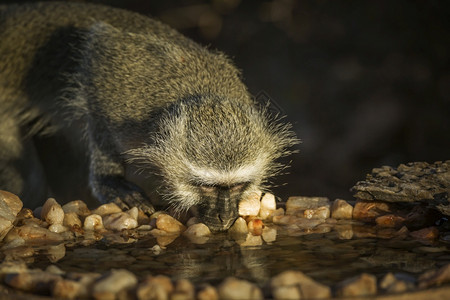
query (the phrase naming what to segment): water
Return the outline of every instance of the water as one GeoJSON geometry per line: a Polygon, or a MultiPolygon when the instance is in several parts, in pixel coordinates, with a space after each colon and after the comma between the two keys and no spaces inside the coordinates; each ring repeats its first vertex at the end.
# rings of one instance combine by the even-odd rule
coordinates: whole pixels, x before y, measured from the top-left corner
{"type": "MultiPolygon", "coordinates": [[[[187,278],[195,284],[206,282],[216,285],[229,276],[234,276],[255,282],[262,286],[266,284],[270,278],[285,270],[299,270],[324,284],[332,286],[342,280],[365,272],[375,275],[380,278],[388,272],[401,273],[410,280],[415,280],[423,272],[450,263],[450,245],[440,241],[430,246],[408,238],[400,239],[380,239],[375,237],[344,239],[335,231],[297,236],[290,236],[279,230],[276,241],[270,244],[248,247],[242,247],[226,234],[215,234],[204,244],[194,244],[182,235],[161,251],[155,251],[156,239],[150,235],[142,236],[136,241],[128,240],[129,243],[118,243],[118,237],[108,237],[84,247],[79,244],[60,246],[49,255],[49,250],[43,249],[33,259],[29,266],[45,269],[55,259],[55,252],[60,251],[60,259],[53,263],[66,272],[95,272],[102,273],[114,268],[126,268],[141,278],[147,275],[165,274],[173,279],[187,278]]],[[[121,242],[128,241],[126,237],[121,242]]]]}

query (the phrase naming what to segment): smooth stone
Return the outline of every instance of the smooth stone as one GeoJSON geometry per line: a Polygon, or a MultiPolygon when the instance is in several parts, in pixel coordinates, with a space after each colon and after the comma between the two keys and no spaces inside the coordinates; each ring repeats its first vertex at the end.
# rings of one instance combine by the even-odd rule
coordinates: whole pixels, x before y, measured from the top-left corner
{"type": "Polygon", "coordinates": [[[407,281],[397,279],[395,275],[390,272],[389,272],[382,278],[379,284],[380,288],[386,292],[389,293],[402,293],[414,289],[414,285],[410,282],[405,282],[407,281]]]}
{"type": "Polygon", "coordinates": [[[389,203],[382,202],[376,201],[360,201],[358,200],[355,205],[352,217],[356,220],[360,220],[366,222],[374,222],[377,217],[388,214],[392,214],[392,210],[389,203]]]}
{"type": "Polygon", "coordinates": [[[313,209],[308,209],[304,211],[303,216],[308,219],[320,219],[324,220],[330,217],[330,211],[329,207],[325,206],[324,206],[313,209]]]}
{"type": "Polygon", "coordinates": [[[262,231],[262,239],[267,243],[271,243],[275,241],[276,241],[277,233],[277,229],[275,228],[265,226],[263,230],[262,231]]]}
{"type": "Polygon", "coordinates": [[[13,226],[12,222],[8,220],[3,217],[0,217],[0,240],[1,242],[4,238],[13,227],[13,226]]]}
{"type": "Polygon", "coordinates": [[[92,293],[95,298],[100,297],[104,297],[110,295],[114,295],[124,290],[130,289],[136,286],[138,282],[137,277],[132,273],[124,269],[113,269],[99,279],[94,285],[92,289],[92,293]]]}
{"type": "Polygon", "coordinates": [[[169,277],[162,275],[158,275],[156,276],[147,276],[138,286],[136,291],[137,299],[141,300],[154,299],[168,299],[170,294],[174,291],[174,287],[169,277]]]}
{"type": "Polygon", "coordinates": [[[14,194],[7,191],[1,190],[0,191],[0,217],[11,222],[13,222],[23,206],[23,204],[19,197],[14,194]]]}
{"type": "Polygon", "coordinates": [[[348,203],[347,201],[340,199],[336,199],[333,203],[331,209],[331,217],[335,219],[352,219],[353,211],[353,206],[348,203]]]}
{"type": "Polygon", "coordinates": [[[45,221],[49,224],[51,225],[56,224],[63,224],[64,216],[64,212],[60,204],[53,198],[48,198],[46,202],[44,204],[41,211],[41,219],[45,221]]]}
{"type": "Polygon", "coordinates": [[[239,202],[239,208],[238,208],[240,217],[241,216],[257,216],[260,210],[261,205],[260,201],[261,197],[261,191],[257,191],[259,192],[253,192],[239,202]]]}
{"type": "Polygon", "coordinates": [[[133,229],[137,227],[138,225],[137,218],[137,214],[135,219],[129,214],[126,212],[117,212],[119,213],[115,213],[104,215],[103,218],[103,226],[107,229],[116,231],[120,231],[126,229],[133,229]]]}
{"type": "Polygon", "coordinates": [[[269,218],[273,213],[276,209],[276,200],[274,195],[270,193],[265,193],[260,202],[260,210],[258,216],[263,220],[265,220],[269,218]]]}
{"type": "Polygon", "coordinates": [[[248,227],[246,221],[241,217],[239,217],[230,228],[228,231],[231,235],[237,236],[242,235],[247,235],[248,231],[248,227]]]}
{"type": "Polygon", "coordinates": [[[178,279],[175,285],[175,289],[171,296],[171,299],[179,299],[194,300],[195,298],[195,288],[194,286],[189,280],[185,279],[178,279]]]}
{"type": "Polygon", "coordinates": [[[218,287],[219,299],[230,300],[254,300],[263,299],[263,295],[259,287],[256,286],[256,285],[245,280],[241,280],[234,277],[227,277],[218,287]]]}
{"type": "Polygon", "coordinates": [[[420,289],[427,288],[433,286],[437,286],[446,283],[450,282],[450,264],[447,264],[437,270],[430,271],[425,273],[419,277],[419,283],[418,285],[420,289]]]}
{"type": "Polygon", "coordinates": [[[57,281],[63,279],[58,275],[57,275],[39,270],[26,270],[28,271],[17,273],[10,273],[5,276],[4,282],[12,288],[28,292],[40,294],[50,293],[53,286],[57,281]]]}
{"type": "Polygon", "coordinates": [[[79,216],[83,218],[91,214],[91,213],[86,204],[86,203],[81,200],[75,200],[67,203],[62,206],[64,213],[75,213],[79,216]]]}
{"type": "Polygon", "coordinates": [[[296,196],[292,196],[294,197],[289,197],[286,203],[286,215],[294,215],[299,214],[303,216],[304,211],[310,209],[316,209],[320,207],[330,207],[330,202],[328,198],[324,197],[312,197],[296,196]]]}
{"type": "Polygon", "coordinates": [[[84,221],[83,228],[84,230],[88,230],[92,231],[96,230],[97,231],[102,230],[104,229],[102,217],[100,215],[96,214],[92,214],[88,216],[87,216],[84,221]]]}
{"type": "Polygon", "coordinates": [[[254,235],[261,235],[264,227],[264,225],[261,219],[256,218],[251,220],[250,220],[247,225],[248,229],[249,232],[254,235]]]}
{"type": "Polygon", "coordinates": [[[361,275],[351,278],[345,280],[339,283],[336,288],[336,292],[337,296],[342,297],[355,297],[372,296],[376,295],[377,291],[377,281],[375,276],[367,273],[362,273],[361,275]]]}
{"type": "Polygon", "coordinates": [[[156,221],[156,227],[159,229],[169,233],[180,233],[187,229],[186,228],[183,224],[171,216],[163,213],[157,216],[156,221]]]}
{"type": "Polygon", "coordinates": [[[48,227],[49,232],[50,231],[56,233],[62,233],[68,231],[68,228],[65,226],[61,224],[53,224],[48,227]]]}
{"type": "Polygon", "coordinates": [[[122,209],[116,204],[112,202],[101,205],[92,211],[92,214],[97,214],[101,216],[104,216],[109,214],[118,213],[122,212],[122,209]]]}
{"type": "Polygon", "coordinates": [[[80,219],[78,214],[75,212],[67,212],[66,214],[65,212],[64,218],[63,225],[68,227],[71,228],[75,227],[80,228],[82,227],[82,223],[80,219]]]}
{"type": "Polygon", "coordinates": [[[202,287],[198,292],[197,295],[197,299],[200,300],[219,300],[219,296],[218,292],[216,288],[208,284],[207,285],[202,287]]]}
{"type": "MultiPolygon", "coordinates": [[[[280,296],[286,296],[286,290],[276,291],[281,287],[294,287],[298,288],[298,292],[306,299],[327,299],[331,297],[331,289],[327,286],[317,282],[308,276],[303,273],[299,271],[292,271],[288,270],[281,273],[271,279],[270,285],[272,289],[272,293],[276,299],[284,299],[280,296]]],[[[295,293],[293,289],[288,289],[294,293],[295,293]]]]}
{"type": "Polygon", "coordinates": [[[24,225],[19,227],[15,227],[9,231],[9,233],[5,236],[4,241],[7,242],[15,239],[20,238],[26,241],[26,242],[30,241],[35,242],[56,242],[63,241],[64,238],[60,235],[56,233],[52,232],[45,228],[36,226],[28,225],[24,225]]]}
{"type": "Polygon", "coordinates": [[[51,294],[53,298],[60,299],[72,299],[81,298],[84,293],[85,288],[83,287],[81,283],[76,281],[64,279],[61,279],[56,281],[51,288],[51,294]]]}
{"type": "Polygon", "coordinates": [[[253,234],[249,233],[248,233],[244,241],[238,241],[239,245],[244,247],[257,246],[259,246],[263,244],[263,241],[261,236],[260,235],[254,236],[253,234]]]}

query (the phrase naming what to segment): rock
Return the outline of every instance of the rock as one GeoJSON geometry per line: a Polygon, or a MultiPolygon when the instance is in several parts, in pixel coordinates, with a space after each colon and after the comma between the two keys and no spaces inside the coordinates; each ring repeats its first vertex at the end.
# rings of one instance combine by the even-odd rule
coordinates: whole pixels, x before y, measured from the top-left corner
{"type": "Polygon", "coordinates": [[[234,277],[228,277],[219,285],[218,289],[219,299],[230,300],[245,300],[247,299],[252,300],[263,299],[263,295],[260,289],[254,284],[244,280],[240,280],[234,277]]]}
{"type": "Polygon", "coordinates": [[[336,225],[333,227],[336,232],[337,232],[339,239],[347,240],[352,239],[352,238],[354,234],[352,225],[336,225]]]}
{"type": "Polygon", "coordinates": [[[293,197],[289,197],[286,203],[286,215],[298,215],[303,216],[305,210],[314,209],[321,207],[330,207],[330,202],[328,198],[324,197],[308,197],[297,196],[293,197]]]}
{"type": "Polygon", "coordinates": [[[377,217],[391,213],[392,209],[388,203],[376,201],[357,201],[353,210],[353,219],[362,221],[367,222],[374,222],[377,217]]]}
{"type": "Polygon", "coordinates": [[[11,222],[12,223],[15,219],[18,213],[19,213],[23,206],[23,204],[19,197],[9,192],[2,190],[0,190],[0,219],[6,220],[11,222]]]}
{"type": "Polygon", "coordinates": [[[336,199],[333,203],[331,209],[331,217],[335,219],[352,219],[353,211],[353,206],[348,203],[347,201],[340,199],[336,199]]]}
{"type": "Polygon", "coordinates": [[[260,202],[260,210],[258,216],[263,220],[265,220],[269,218],[273,213],[276,209],[276,202],[275,197],[273,194],[269,193],[265,193],[260,202]]]}
{"type": "Polygon", "coordinates": [[[433,227],[424,228],[419,230],[410,232],[410,236],[426,244],[431,244],[436,241],[439,235],[439,231],[437,228],[433,226],[433,227]]]}
{"type": "Polygon", "coordinates": [[[121,269],[113,269],[100,278],[92,287],[92,294],[94,298],[107,299],[115,299],[115,295],[121,291],[130,289],[136,286],[138,281],[135,275],[127,270],[121,269]]]}
{"type": "Polygon", "coordinates": [[[248,231],[248,229],[246,221],[241,217],[239,217],[230,228],[228,231],[231,235],[235,236],[242,235],[247,235],[248,231]]]}
{"type": "Polygon", "coordinates": [[[103,215],[103,226],[107,229],[116,231],[120,231],[126,229],[133,229],[137,227],[138,226],[137,217],[137,212],[136,210],[135,218],[126,212],[121,212],[103,215]]]}
{"type": "Polygon", "coordinates": [[[82,223],[77,213],[75,212],[68,212],[64,214],[64,216],[63,225],[70,228],[80,228],[82,227],[82,223]]]}
{"type": "Polygon", "coordinates": [[[68,231],[68,228],[61,224],[53,224],[48,227],[49,232],[50,231],[56,233],[62,233],[68,231]]]}
{"type": "Polygon", "coordinates": [[[404,224],[405,220],[406,219],[398,215],[393,214],[389,214],[387,215],[380,216],[375,219],[375,222],[378,226],[383,227],[395,228],[400,227],[404,224]]]}
{"type": "Polygon", "coordinates": [[[256,218],[251,220],[250,220],[247,225],[248,229],[249,232],[254,235],[261,235],[264,227],[264,225],[261,219],[256,218]]]}
{"type": "Polygon", "coordinates": [[[6,274],[4,281],[7,285],[16,289],[32,293],[43,294],[49,293],[56,282],[62,279],[59,275],[48,273],[41,270],[26,270],[28,271],[17,273],[12,273],[6,274]]]}
{"type": "Polygon", "coordinates": [[[261,191],[257,191],[259,192],[254,192],[248,195],[247,197],[240,201],[239,206],[239,215],[242,216],[257,216],[260,210],[261,204],[260,200],[261,198],[261,191]]]}
{"type": "Polygon", "coordinates": [[[116,204],[112,202],[101,205],[92,211],[92,214],[97,214],[101,216],[110,215],[108,214],[118,213],[122,212],[122,209],[116,204]]]}
{"type": "Polygon", "coordinates": [[[377,284],[376,277],[370,274],[364,273],[360,275],[343,281],[338,284],[336,288],[336,295],[339,297],[360,297],[371,296],[376,295],[377,291],[377,284]]]}
{"type": "Polygon", "coordinates": [[[198,292],[197,295],[197,299],[200,300],[219,300],[219,296],[218,292],[216,288],[208,284],[207,284],[203,286],[202,286],[198,292]]]}
{"type": "Polygon", "coordinates": [[[189,238],[190,241],[196,244],[203,244],[207,242],[211,233],[210,229],[204,224],[202,223],[197,223],[190,226],[184,231],[183,235],[184,235],[189,238]]]}
{"type": "Polygon", "coordinates": [[[322,219],[324,220],[330,217],[330,211],[329,206],[324,206],[314,209],[308,209],[303,212],[304,218],[311,219],[322,219]]]}
{"type": "Polygon", "coordinates": [[[418,285],[421,289],[439,285],[450,282],[450,264],[447,264],[440,268],[440,269],[428,272],[427,272],[419,277],[419,283],[418,285]]]}
{"type": "Polygon", "coordinates": [[[267,243],[271,243],[275,241],[277,236],[277,230],[278,229],[265,226],[263,230],[262,231],[262,239],[267,243]]]}
{"type": "Polygon", "coordinates": [[[96,214],[92,214],[88,216],[87,216],[84,221],[83,228],[85,230],[96,231],[100,231],[104,229],[102,218],[100,215],[96,214]]]}
{"type": "Polygon", "coordinates": [[[65,214],[70,213],[74,213],[83,218],[91,214],[91,213],[87,206],[83,201],[79,200],[75,200],[69,202],[62,206],[63,210],[65,214]]]}
{"type": "Polygon", "coordinates": [[[41,215],[41,219],[45,221],[49,224],[51,225],[56,224],[63,224],[64,216],[64,212],[60,204],[53,198],[48,198],[46,202],[44,204],[42,208],[41,215]]]}
{"type": "Polygon", "coordinates": [[[423,162],[416,162],[400,165],[396,168],[385,166],[373,169],[371,174],[367,175],[366,180],[358,182],[352,189],[356,198],[363,200],[372,200],[392,202],[413,202],[424,201],[429,204],[434,205],[444,214],[450,215],[450,208],[448,200],[450,193],[450,161],[443,162],[440,161],[430,164],[423,162]]]}
{"type": "Polygon", "coordinates": [[[80,298],[84,291],[82,284],[76,281],[64,279],[60,279],[62,280],[57,280],[51,288],[51,293],[52,297],[59,299],[71,299],[80,298]]]}
{"type": "Polygon", "coordinates": [[[17,239],[22,239],[26,242],[43,243],[54,242],[58,242],[63,241],[64,238],[60,235],[56,233],[49,231],[48,229],[37,226],[27,225],[22,226],[13,228],[9,232],[5,237],[4,240],[6,242],[17,239]]]}
{"type": "Polygon", "coordinates": [[[195,289],[193,285],[189,280],[185,279],[179,279],[176,283],[174,292],[171,295],[171,299],[179,299],[194,300],[195,298],[195,289]]]}
{"type": "Polygon", "coordinates": [[[381,279],[380,284],[380,288],[387,293],[402,293],[414,289],[414,284],[403,280],[397,279],[395,275],[390,272],[387,274],[381,279]]]}
{"type": "Polygon", "coordinates": [[[161,275],[155,276],[149,276],[144,279],[139,285],[136,292],[137,299],[141,300],[154,299],[168,299],[170,294],[174,291],[174,287],[169,277],[161,275]]]}
{"type": "Polygon", "coordinates": [[[315,281],[311,278],[307,276],[303,273],[299,271],[284,271],[271,279],[270,285],[272,289],[272,294],[274,297],[274,299],[299,299],[303,298],[308,299],[326,299],[331,297],[331,289],[327,286],[319,283],[315,281]],[[301,295],[301,297],[297,297],[297,295],[301,295]]]}
{"type": "Polygon", "coordinates": [[[0,242],[1,242],[10,230],[11,230],[13,226],[12,222],[2,217],[0,217],[0,242]]]}
{"type": "Polygon", "coordinates": [[[66,248],[64,244],[58,244],[60,245],[49,246],[46,251],[47,256],[48,260],[52,263],[55,263],[61,259],[65,257],[66,252],[66,248]]]}
{"type": "Polygon", "coordinates": [[[157,216],[156,221],[156,227],[159,229],[169,233],[179,233],[183,232],[186,228],[184,225],[174,218],[166,214],[162,213],[157,216]]]}

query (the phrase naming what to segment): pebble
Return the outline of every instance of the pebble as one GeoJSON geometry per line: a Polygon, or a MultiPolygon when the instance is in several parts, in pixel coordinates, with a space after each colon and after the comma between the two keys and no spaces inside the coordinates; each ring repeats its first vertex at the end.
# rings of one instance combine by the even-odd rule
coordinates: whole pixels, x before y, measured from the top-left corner
{"type": "Polygon", "coordinates": [[[67,203],[62,206],[64,213],[75,213],[79,216],[83,218],[91,214],[91,213],[87,206],[83,201],[79,200],[75,200],[67,203]]]}
{"type": "Polygon", "coordinates": [[[340,199],[336,199],[333,203],[331,209],[331,217],[335,219],[352,219],[353,211],[353,206],[348,203],[347,201],[340,199]]]}
{"type": "Polygon", "coordinates": [[[346,240],[351,240],[354,234],[353,231],[353,226],[351,225],[336,225],[333,227],[336,232],[337,232],[339,239],[346,240]]]}
{"type": "Polygon", "coordinates": [[[179,279],[176,283],[174,292],[171,295],[171,299],[175,300],[178,299],[194,300],[195,298],[195,288],[192,283],[189,280],[185,279],[179,279]]]}
{"type": "Polygon", "coordinates": [[[219,296],[218,292],[216,288],[208,284],[207,284],[200,289],[197,294],[197,299],[200,300],[219,300],[219,296]]]}
{"type": "Polygon", "coordinates": [[[93,230],[99,231],[104,229],[102,218],[100,215],[96,214],[91,214],[85,218],[83,226],[83,229],[86,230],[95,231],[93,230]]]}
{"type": "Polygon", "coordinates": [[[241,280],[234,277],[228,277],[219,285],[218,289],[219,299],[230,300],[254,300],[263,299],[263,295],[260,289],[256,285],[245,280],[241,280]]]}
{"type": "Polygon", "coordinates": [[[242,235],[247,235],[248,231],[247,222],[241,217],[239,217],[230,228],[228,231],[230,234],[235,236],[242,235]]]}
{"type": "Polygon", "coordinates": [[[124,290],[130,289],[136,286],[138,281],[136,276],[132,273],[124,269],[113,269],[96,281],[92,289],[92,293],[94,298],[99,299],[115,299],[115,295],[120,292],[124,290]]]}
{"type": "Polygon", "coordinates": [[[263,231],[264,225],[261,219],[256,218],[251,220],[247,223],[248,230],[251,234],[256,235],[261,235],[263,231]]]}
{"type": "Polygon", "coordinates": [[[404,224],[405,220],[406,219],[402,217],[397,215],[392,214],[388,214],[386,215],[380,216],[375,219],[375,222],[378,226],[383,227],[395,228],[400,227],[404,224]]]}
{"type": "Polygon", "coordinates": [[[138,285],[136,293],[138,300],[155,299],[168,299],[170,294],[174,291],[174,287],[169,277],[161,275],[155,276],[148,276],[138,285]]]}
{"type": "Polygon", "coordinates": [[[301,298],[310,299],[326,299],[331,298],[331,289],[327,286],[317,282],[308,276],[303,273],[299,271],[284,271],[271,279],[270,285],[272,289],[272,293],[275,299],[301,299],[296,296],[301,294],[301,298]]]}
{"type": "Polygon", "coordinates": [[[61,276],[39,270],[30,270],[26,269],[28,270],[22,272],[16,273],[10,273],[6,274],[4,281],[7,285],[16,289],[32,293],[43,294],[50,293],[52,287],[56,281],[61,280],[61,276]]]}
{"type": "Polygon", "coordinates": [[[382,278],[379,285],[381,289],[387,293],[401,293],[414,289],[414,285],[413,283],[398,279],[396,277],[393,273],[389,272],[382,278]]]}
{"type": "Polygon", "coordinates": [[[355,205],[353,212],[353,216],[352,214],[353,219],[360,220],[366,222],[374,222],[377,217],[387,214],[390,214],[392,210],[388,203],[376,201],[362,201],[358,200],[355,205]]]}
{"type": "Polygon", "coordinates": [[[351,278],[345,280],[339,283],[336,288],[336,295],[340,297],[360,297],[371,296],[376,295],[377,291],[377,281],[375,276],[367,273],[360,274],[362,275],[351,278]]]}
{"type": "Polygon", "coordinates": [[[419,288],[424,289],[422,288],[427,288],[432,286],[436,286],[440,285],[444,283],[449,283],[450,281],[450,264],[447,264],[440,268],[440,269],[424,273],[424,274],[419,277],[419,288]]]}
{"type": "Polygon", "coordinates": [[[92,211],[92,214],[97,214],[101,216],[104,216],[109,214],[118,213],[122,212],[122,209],[116,204],[112,202],[111,203],[107,203],[102,205],[98,207],[92,211]]]}
{"type": "Polygon", "coordinates": [[[432,227],[425,228],[415,231],[410,232],[409,235],[425,244],[430,244],[437,240],[437,239],[439,235],[439,231],[436,227],[432,226],[432,227]]]}
{"type": "Polygon", "coordinates": [[[46,202],[44,204],[41,211],[41,219],[45,221],[49,224],[51,225],[56,224],[63,224],[64,216],[64,212],[60,204],[53,198],[48,198],[46,202]]]}
{"type": "Polygon", "coordinates": [[[0,217],[1,217],[12,222],[14,221],[17,215],[21,210],[23,206],[23,204],[19,197],[14,194],[7,191],[1,190],[0,191],[0,217]]]}
{"type": "Polygon", "coordinates": [[[275,197],[273,194],[269,193],[265,193],[260,202],[260,210],[258,216],[263,220],[265,220],[269,218],[273,213],[276,209],[276,202],[275,197]]]}
{"type": "Polygon", "coordinates": [[[156,227],[159,229],[169,233],[180,233],[187,229],[186,228],[183,224],[171,216],[163,213],[162,213],[157,216],[156,221],[156,227]]]}
{"type": "Polygon", "coordinates": [[[305,218],[310,219],[320,219],[324,220],[330,217],[330,211],[329,206],[323,206],[315,209],[309,209],[305,210],[303,214],[305,218]]]}
{"type": "Polygon", "coordinates": [[[257,191],[259,192],[254,192],[249,194],[247,197],[240,201],[239,206],[239,215],[242,216],[257,216],[260,210],[261,204],[260,200],[261,198],[261,191],[257,191]]]}
{"type": "Polygon", "coordinates": [[[293,197],[289,197],[286,203],[286,215],[299,215],[303,216],[305,210],[312,209],[316,209],[320,207],[330,207],[330,202],[328,198],[324,197],[311,197],[295,196],[293,197]]]}
{"type": "Polygon", "coordinates": [[[45,228],[31,225],[24,225],[19,227],[15,227],[5,236],[4,241],[7,242],[16,239],[22,239],[26,242],[31,241],[39,243],[58,242],[65,240],[61,235],[56,233],[52,232],[45,228]]]}
{"type": "Polygon", "coordinates": [[[60,299],[71,299],[82,298],[83,294],[85,294],[85,289],[80,282],[64,279],[60,279],[55,282],[51,288],[51,294],[53,298],[60,299]]]}
{"type": "Polygon", "coordinates": [[[12,222],[2,217],[0,217],[0,240],[1,242],[4,238],[12,228],[13,226],[12,222]]]}
{"type": "Polygon", "coordinates": [[[61,224],[53,224],[48,227],[49,231],[56,233],[62,233],[68,231],[68,228],[65,226],[61,224]]]}
{"type": "Polygon", "coordinates": [[[66,253],[66,248],[64,244],[61,244],[57,245],[49,246],[46,250],[47,257],[50,262],[55,263],[61,259],[65,257],[66,253]]]}
{"type": "Polygon", "coordinates": [[[73,212],[67,212],[64,214],[64,218],[63,225],[68,227],[71,228],[80,228],[82,227],[82,223],[77,213],[72,211],[73,212]]]}
{"type": "Polygon", "coordinates": [[[262,231],[262,239],[267,243],[271,243],[275,241],[277,236],[277,230],[278,229],[265,226],[263,230],[262,231]]]}
{"type": "Polygon", "coordinates": [[[121,212],[103,215],[103,226],[107,229],[115,231],[120,231],[126,229],[133,229],[137,227],[138,226],[137,217],[137,207],[136,210],[135,217],[126,212],[121,212]]]}

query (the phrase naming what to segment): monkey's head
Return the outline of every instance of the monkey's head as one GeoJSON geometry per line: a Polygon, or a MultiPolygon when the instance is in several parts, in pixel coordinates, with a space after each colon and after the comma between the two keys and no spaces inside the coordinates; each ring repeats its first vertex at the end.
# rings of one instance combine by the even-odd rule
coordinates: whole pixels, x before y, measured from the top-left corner
{"type": "Polygon", "coordinates": [[[159,122],[156,132],[152,133],[152,143],[130,151],[132,162],[141,162],[143,167],[150,167],[161,179],[159,192],[172,207],[180,211],[196,206],[201,220],[213,231],[227,230],[237,218],[239,202],[250,194],[264,188],[268,178],[276,174],[283,166],[276,162],[276,159],[289,153],[288,148],[298,142],[288,124],[281,123],[260,108],[248,96],[241,99],[228,99],[216,96],[207,95],[191,97],[180,102],[165,110],[159,122]]]}

